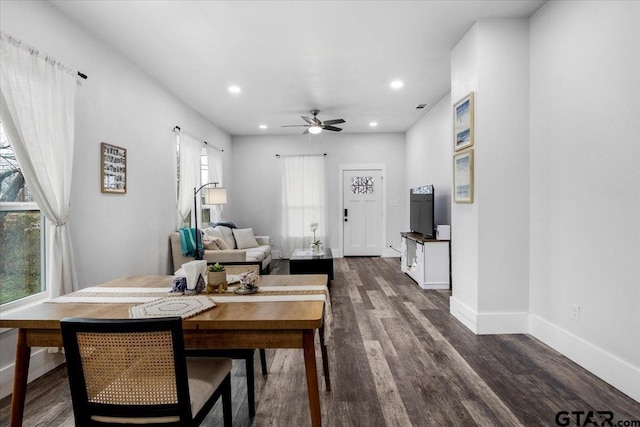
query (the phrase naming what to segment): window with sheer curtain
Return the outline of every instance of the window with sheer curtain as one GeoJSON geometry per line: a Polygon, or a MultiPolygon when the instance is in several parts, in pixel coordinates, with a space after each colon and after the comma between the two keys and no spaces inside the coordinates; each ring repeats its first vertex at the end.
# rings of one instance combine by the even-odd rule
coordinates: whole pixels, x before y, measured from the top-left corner
{"type": "Polygon", "coordinates": [[[0,255],[0,305],[4,304],[45,291],[46,285],[44,278],[44,219],[25,180],[12,148],[0,121],[0,255]]]}
{"type": "Polygon", "coordinates": [[[300,156],[281,156],[282,168],[281,231],[282,235],[281,244],[283,258],[289,258],[295,249],[302,248],[308,249],[313,240],[313,233],[310,227],[312,223],[318,223],[319,227],[316,233],[316,239],[327,245],[326,239],[327,233],[326,210],[326,186],[325,159],[323,155],[304,155],[300,156]]]}
{"type": "Polygon", "coordinates": [[[2,31],[0,37],[0,119],[9,142],[34,201],[46,219],[46,288],[52,298],[77,290],[77,284],[70,230],[67,225],[70,213],[70,200],[73,164],[75,95],[78,73],[64,66],[49,55],[41,54],[36,48],[27,45],[2,31]]]}
{"type": "MultiPolygon", "coordinates": [[[[210,182],[217,182],[219,187],[223,186],[222,178],[223,174],[222,158],[218,149],[205,144],[187,133],[182,132],[176,136],[176,151],[178,206],[179,217],[177,227],[188,226],[192,223],[193,189],[210,182]]],[[[218,222],[222,220],[223,212],[223,205],[204,205],[204,192],[199,192],[199,224],[204,227],[211,222],[218,222]]]]}
{"type": "Polygon", "coordinates": [[[194,138],[187,134],[182,133],[176,136],[178,151],[177,161],[178,179],[178,198],[177,202],[178,216],[178,228],[191,224],[191,214],[193,207],[193,190],[200,185],[201,165],[202,143],[194,138]]]}

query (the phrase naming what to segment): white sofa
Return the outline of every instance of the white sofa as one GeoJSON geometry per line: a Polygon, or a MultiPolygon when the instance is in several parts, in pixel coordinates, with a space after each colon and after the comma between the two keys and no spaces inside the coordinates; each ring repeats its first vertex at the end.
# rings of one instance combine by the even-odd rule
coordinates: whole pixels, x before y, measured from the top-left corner
{"type": "MultiPolygon", "coordinates": [[[[205,247],[203,259],[210,263],[260,263],[262,272],[267,272],[272,259],[270,241],[270,236],[253,236],[253,231],[250,229],[233,229],[226,226],[220,225],[203,229],[203,242],[205,247]],[[223,239],[226,244],[225,249],[219,249],[217,244],[211,244],[219,239],[223,239]]],[[[195,258],[183,255],[181,250],[180,237],[178,231],[170,234],[171,247],[173,260],[174,271],[180,268],[181,265],[194,259],[195,258]]]]}

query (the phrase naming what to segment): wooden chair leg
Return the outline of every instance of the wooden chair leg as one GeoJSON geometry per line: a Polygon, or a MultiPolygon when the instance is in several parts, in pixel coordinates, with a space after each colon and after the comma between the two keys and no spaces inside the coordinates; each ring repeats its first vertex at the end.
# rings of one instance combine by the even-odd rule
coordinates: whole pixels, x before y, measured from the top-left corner
{"type": "Polygon", "coordinates": [[[319,338],[321,350],[323,369],[323,373],[325,381],[325,387],[327,391],[331,391],[331,384],[329,371],[329,367],[328,354],[327,347],[324,341],[324,326],[319,328],[319,338]]]}
{"type": "Polygon", "coordinates": [[[261,364],[262,374],[263,376],[267,376],[268,372],[267,370],[266,355],[265,349],[261,348],[260,350],[259,348],[261,364]]]}

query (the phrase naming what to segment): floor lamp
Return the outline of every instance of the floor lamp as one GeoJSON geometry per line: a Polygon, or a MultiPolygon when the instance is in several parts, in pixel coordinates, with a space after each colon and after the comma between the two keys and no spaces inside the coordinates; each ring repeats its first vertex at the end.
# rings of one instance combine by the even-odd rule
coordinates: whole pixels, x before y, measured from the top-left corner
{"type": "Polygon", "coordinates": [[[203,260],[204,248],[201,249],[198,244],[200,233],[198,229],[197,194],[202,190],[204,194],[204,205],[223,205],[227,203],[227,195],[226,188],[218,187],[219,182],[209,182],[196,189],[194,186],[194,201],[195,231],[196,237],[195,241],[196,249],[196,253],[195,260],[203,260]],[[204,188],[213,184],[214,187],[204,188]]]}

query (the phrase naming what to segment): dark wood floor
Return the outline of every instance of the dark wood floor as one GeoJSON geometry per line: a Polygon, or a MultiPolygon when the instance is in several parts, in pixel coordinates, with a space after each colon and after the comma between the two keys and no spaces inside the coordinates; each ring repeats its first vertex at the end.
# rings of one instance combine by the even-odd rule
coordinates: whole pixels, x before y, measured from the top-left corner
{"type": "MultiPolygon", "coordinates": [[[[449,291],[424,291],[400,271],[398,259],[370,258],[335,259],[335,279],[330,287],[333,310],[333,337],[329,345],[332,391],[326,392],[320,380],[323,425],[328,426],[518,426],[556,426],[556,413],[560,411],[613,411],[614,420],[640,420],[640,404],[615,389],[529,335],[476,336],[449,314],[449,291]]],[[[298,350],[267,350],[269,376],[262,379],[256,353],[256,396],[258,404],[253,426],[306,426],[310,424],[302,352],[298,350]]],[[[62,365],[28,386],[25,426],[73,426],[73,420],[65,369],[62,365]]],[[[245,373],[242,362],[234,363],[233,391],[234,426],[252,426],[247,414],[245,373]]],[[[219,402],[202,425],[221,425],[221,410],[219,402]]],[[[10,399],[0,400],[0,425],[7,425],[10,399]]],[[[275,261],[271,274],[288,274],[288,263],[275,261]]]]}

